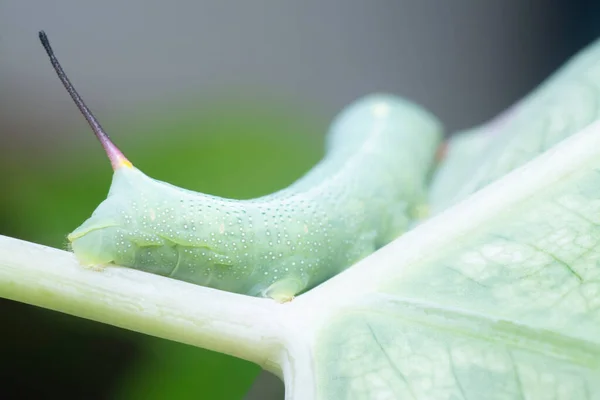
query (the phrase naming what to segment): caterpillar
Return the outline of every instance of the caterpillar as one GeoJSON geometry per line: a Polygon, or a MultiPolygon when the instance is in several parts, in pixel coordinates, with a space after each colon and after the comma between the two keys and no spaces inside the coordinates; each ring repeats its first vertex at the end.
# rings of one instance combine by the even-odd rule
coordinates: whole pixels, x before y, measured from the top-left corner
{"type": "Polygon", "coordinates": [[[233,200],[187,190],[150,178],[134,166],[113,143],[75,89],[62,68],[45,33],[40,30],[39,38],[59,78],[105,150],[114,171],[108,196],[84,223],[67,236],[71,249],[82,266],[115,265],[132,268],[208,287],[247,295],[271,298],[277,301],[287,301],[342,271],[406,231],[425,201],[425,187],[432,161],[442,134],[440,122],[426,110],[401,98],[385,94],[370,95],[350,105],[335,118],[326,139],[326,155],[317,165],[289,187],[266,196],[248,200],[233,200]]]}

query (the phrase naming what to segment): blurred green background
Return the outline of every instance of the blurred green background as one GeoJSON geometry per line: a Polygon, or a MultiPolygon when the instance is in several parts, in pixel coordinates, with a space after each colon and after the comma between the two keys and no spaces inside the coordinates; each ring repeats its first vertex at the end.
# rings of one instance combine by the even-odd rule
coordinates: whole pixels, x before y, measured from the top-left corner
{"type": "MultiPolygon", "coordinates": [[[[44,28],[69,76],[118,146],[137,167],[152,177],[186,188],[239,199],[259,196],[284,187],[308,170],[323,155],[323,137],[331,120],[345,105],[371,92],[386,91],[405,96],[423,105],[441,118],[449,132],[485,121],[531,90],[575,52],[600,35],[600,2],[590,1],[548,2],[544,0],[483,2],[476,0],[438,1],[385,0],[374,2],[340,0],[289,2],[209,0],[178,0],[171,2],[147,0],[84,2],[73,0],[0,0],[0,233],[64,249],[67,234],[83,222],[106,195],[112,175],[108,160],[56,77],[37,39],[37,31],[44,28]]],[[[233,358],[13,302],[0,300],[0,398],[47,398],[52,396],[79,399],[283,399],[282,385],[255,366],[233,358]]]]}

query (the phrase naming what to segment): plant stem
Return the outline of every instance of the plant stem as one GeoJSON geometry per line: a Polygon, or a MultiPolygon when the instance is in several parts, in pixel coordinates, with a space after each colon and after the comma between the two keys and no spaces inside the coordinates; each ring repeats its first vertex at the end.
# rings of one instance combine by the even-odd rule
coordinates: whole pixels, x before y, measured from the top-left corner
{"type": "Polygon", "coordinates": [[[82,268],[71,253],[0,235],[0,297],[6,298],[129,329],[135,331],[224,353],[251,361],[281,376],[280,363],[284,333],[278,317],[285,306],[266,299],[262,299],[215,290],[127,268],[111,267],[98,271],[82,268]]]}

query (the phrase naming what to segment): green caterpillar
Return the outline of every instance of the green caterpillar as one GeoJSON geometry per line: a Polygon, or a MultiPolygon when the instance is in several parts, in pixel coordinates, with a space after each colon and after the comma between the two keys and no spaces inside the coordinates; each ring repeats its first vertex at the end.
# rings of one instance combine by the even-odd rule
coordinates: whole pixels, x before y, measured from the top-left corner
{"type": "Polygon", "coordinates": [[[68,236],[73,251],[83,266],[120,265],[222,290],[285,301],[333,276],[392,240],[406,230],[425,199],[425,183],[430,165],[441,137],[441,126],[435,118],[416,105],[390,95],[372,95],[348,107],[334,122],[327,138],[327,156],[303,177],[287,188],[264,197],[244,201],[221,198],[183,189],[150,178],[134,167],[111,141],[71,84],[55,56],[45,33],[40,31],[39,37],[60,79],[106,151],[115,172],[108,196],[85,222],[68,236]]]}

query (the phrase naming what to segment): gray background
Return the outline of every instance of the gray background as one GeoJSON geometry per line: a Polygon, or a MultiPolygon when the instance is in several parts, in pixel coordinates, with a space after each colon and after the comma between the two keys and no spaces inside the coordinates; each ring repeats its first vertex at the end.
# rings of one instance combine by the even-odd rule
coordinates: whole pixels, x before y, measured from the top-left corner
{"type": "Polygon", "coordinates": [[[213,93],[233,88],[257,88],[270,95],[310,104],[325,115],[332,115],[358,97],[374,91],[389,91],[405,96],[426,106],[443,120],[449,130],[466,127],[491,117],[534,86],[575,50],[587,42],[585,19],[591,14],[584,6],[560,6],[543,0],[482,2],[475,0],[434,1],[402,1],[310,0],[291,2],[254,1],[250,2],[181,0],[172,2],[148,0],[85,2],[80,1],[0,0],[0,146],[9,146],[11,142],[3,139],[16,132],[45,132],[38,144],[45,148],[49,141],[81,126],[80,116],[74,112],[68,98],[61,93],[36,36],[38,30],[45,29],[59,54],[80,54],[78,58],[69,57],[67,71],[98,114],[118,116],[134,103],[173,100],[185,93],[213,93]]]}

